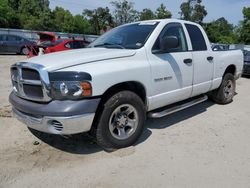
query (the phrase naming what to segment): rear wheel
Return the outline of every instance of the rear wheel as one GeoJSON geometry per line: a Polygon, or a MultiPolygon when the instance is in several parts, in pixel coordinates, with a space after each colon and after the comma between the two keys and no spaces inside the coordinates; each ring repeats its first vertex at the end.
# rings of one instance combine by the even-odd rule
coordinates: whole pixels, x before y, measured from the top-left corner
{"type": "Polygon", "coordinates": [[[22,47],[21,52],[22,55],[28,55],[29,51],[29,48],[27,47],[22,47]]]}
{"type": "Polygon", "coordinates": [[[227,73],[223,78],[223,80],[221,86],[216,90],[212,92],[211,99],[220,104],[227,104],[232,102],[235,94],[236,86],[236,82],[233,74],[229,73],[227,73]]]}
{"type": "Polygon", "coordinates": [[[122,148],[130,146],[135,143],[143,131],[143,127],[145,122],[145,108],[143,103],[139,96],[132,92],[128,91],[123,91],[114,95],[109,99],[105,103],[97,123],[95,132],[97,141],[98,144],[107,149],[122,148]]]}

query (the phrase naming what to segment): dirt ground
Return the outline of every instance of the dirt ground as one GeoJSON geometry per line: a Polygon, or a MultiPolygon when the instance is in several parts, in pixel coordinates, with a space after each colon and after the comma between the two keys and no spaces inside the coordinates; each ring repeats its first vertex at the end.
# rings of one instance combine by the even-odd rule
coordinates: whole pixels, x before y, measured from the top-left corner
{"type": "Polygon", "coordinates": [[[25,60],[24,56],[15,56],[1,55],[0,60],[0,74],[1,78],[0,87],[0,130],[1,134],[0,141],[0,187],[22,187],[26,188],[33,187],[103,187],[107,188],[130,187],[134,188],[145,187],[163,187],[218,188],[243,188],[250,187],[250,78],[241,78],[237,83],[237,93],[234,102],[225,106],[218,105],[208,101],[191,108],[157,120],[149,120],[142,136],[135,146],[110,153],[106,152],[85,135],[78,135],[68,138],[44,134],[28,130],[26,126],[11,117],[8,95],[11,89],[9,71],[10,65],[17,61],[25,60]]]}

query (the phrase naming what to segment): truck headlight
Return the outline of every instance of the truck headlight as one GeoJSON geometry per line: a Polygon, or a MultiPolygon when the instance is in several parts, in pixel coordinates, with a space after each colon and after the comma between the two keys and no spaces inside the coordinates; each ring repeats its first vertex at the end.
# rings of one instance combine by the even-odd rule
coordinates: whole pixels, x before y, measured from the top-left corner
{"type": "Polygon", "coordinates": [[[92,87],[89,81],[79,81],[86,79],[86,75],[84,76],[78,73],[74,72],[62,72],[58,73],[54,73],[50,74],[51,88],[51,97],[56,100],[77,100],[86,97],[90,97],[92,94],[92,87]],[[66,81],[59,81],[61,80],[68,80],[66,81]]]}
{"type": "Polygon", "coordinates": [[[72,100],[76,99],[80,99],[86,97],[90,97],[92,93],[91,83],[84,81],[85,82],[73,81],[55,81],[51,83],[52,88],[51,90],[52,98],[57,100],[68,99],[72,100]]]}

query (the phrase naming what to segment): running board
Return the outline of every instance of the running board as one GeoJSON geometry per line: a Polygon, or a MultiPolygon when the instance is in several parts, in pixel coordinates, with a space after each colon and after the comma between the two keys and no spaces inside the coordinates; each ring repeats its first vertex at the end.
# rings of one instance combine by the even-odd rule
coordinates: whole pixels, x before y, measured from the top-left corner
{"type": "Polygon", "coordinates": [[[188,102],[177,103],[177,104],[168,108],[166,107],[161,111],[160,110],[156,111],[149,112],[148,115],[149,118],[161,118],[165,116],[169,115],[178,111],[180,111],[195,105],[205,101],[209,98],[205,95],[194,98],[190,102],[190,99],[186,100],[188,102]]]}

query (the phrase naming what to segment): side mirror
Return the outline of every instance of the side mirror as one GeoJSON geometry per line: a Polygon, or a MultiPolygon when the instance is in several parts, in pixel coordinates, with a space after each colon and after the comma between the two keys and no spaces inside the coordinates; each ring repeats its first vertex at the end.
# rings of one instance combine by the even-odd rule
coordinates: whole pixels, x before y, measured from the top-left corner
{"type": "Polygon", "coordinates": [[[172,49],[174,49],[178,47],[179,47],[179,41],[177,37],[175,36],[166,36],[168,37],[164,37],[160,42],[160,50],[163,52],[168,52],[172,49]]]}

